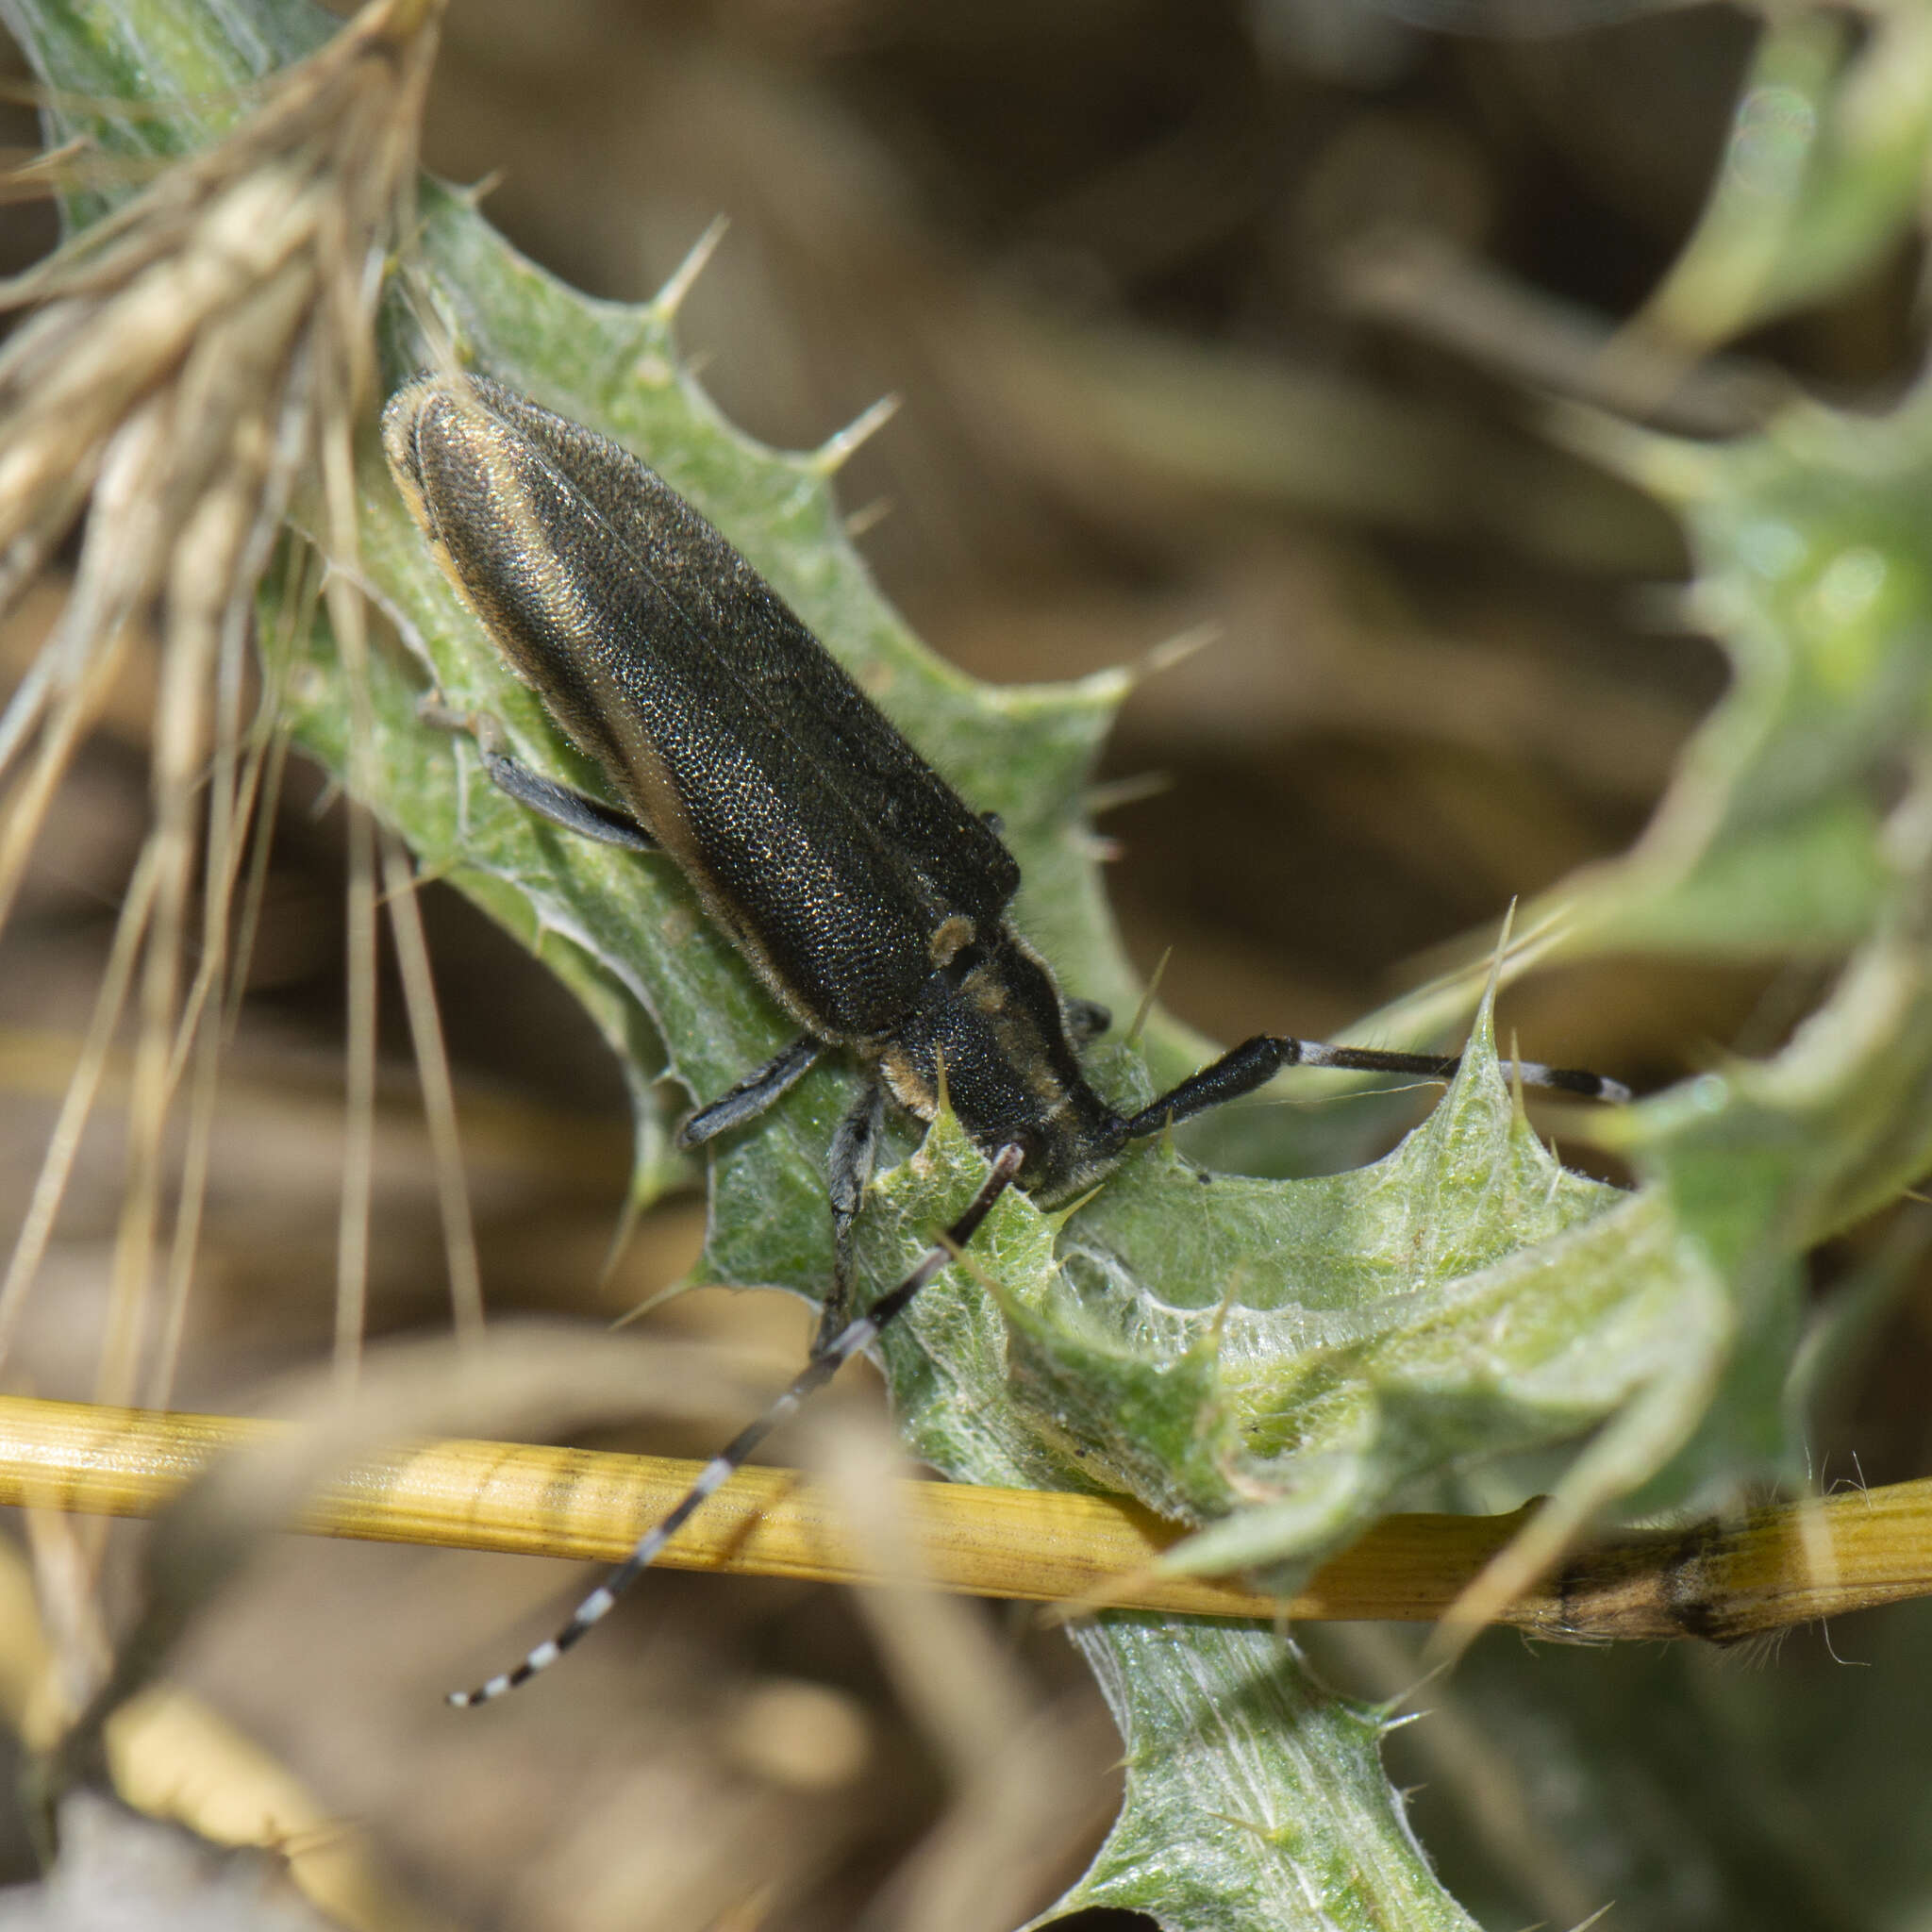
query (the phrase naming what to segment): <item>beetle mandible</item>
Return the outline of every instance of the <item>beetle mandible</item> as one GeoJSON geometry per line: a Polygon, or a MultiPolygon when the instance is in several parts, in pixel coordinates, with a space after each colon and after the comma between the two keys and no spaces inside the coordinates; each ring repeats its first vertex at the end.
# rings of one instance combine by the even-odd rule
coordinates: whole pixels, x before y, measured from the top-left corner
{"type": "MultiPolygon", "coordinates": [[[[399,389],[383,412],[383,441],[393,478],[444,573],[565,735],[600,767],[619,803],[616,808],[549,781],[503,753],[489,719],[467,720],[495,785],[567,830],[670,858],[800,1032],[792,1042],[683,1123],[678,1141],[691,1149],[763,1113],[829,1049],[850,1054],[869,1076],[827,1153],[835,1274],[809,1363],[777,1402],[708,1463],[691,1491],[550,1640],[508,1672],[450,1701],[481,1704],[528,1679],[578,1640],[764,1437],[854,1354],[867,1347],[970,1238],[1006,1188],[1016,1183],[1047,1205],[1066,1202],[1105,1176],[1133,1141],[1253,1091],[1294,1065],[1450,1077],[1459,1058],[1351,1048],[1271,1034],[1252,1037],[1131,1115],[1117,1111],[1084,1077],[1079,1048],[1109,1024],[1104,1008],[1061,995],[1050,968],[1008,919],[1022,874],[990,817],[973,811],[922,758],[742,556],[654,472],[618,444],[483,376],[428,373],[399,389]],[[889,1103],[930,1122],[942,1094],[992,1169],[977,1195],[912,1274],[859,1317],[850,1314],[850,1242],[889,1103]]],[[[1585,1072],[1516,1062],[1524,1083],[1607,1100],[1628,1097],[1620,1085],[1585,1072]]]]}

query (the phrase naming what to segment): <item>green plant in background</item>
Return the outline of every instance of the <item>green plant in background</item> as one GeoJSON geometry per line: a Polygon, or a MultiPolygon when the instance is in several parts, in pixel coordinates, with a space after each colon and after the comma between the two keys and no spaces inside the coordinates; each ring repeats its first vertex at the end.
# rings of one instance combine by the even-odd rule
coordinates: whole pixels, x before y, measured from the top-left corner
{"type": "MultiPolygon", "coordinates": [[[[1932,401],[1916,392],[1879,417],[1795,407],[1757,440],[1715,449],[1579,425],[1610,459],[1678,509],[1697,555],[1694,608],[1730,655],[1734,675],[1637,849],[1528,908],[1503,968],[1642,951],[1846,961],[1820,1008],[1770,1061],[1724,1066],[1591,1126],[1638,1176],[1629,1192],[1566,1174],[1524,1122],[1495,1065],[1482,965],[1362,1023],[1379,1042],[1433,1041],[1476,1015],[1469,1063],[1431,1118],[1383,1161],[1337,1175],[1274,1181],[1203,1176],[1165,1146],[1140,1148],[1094,1200],[1052,1215],[1009,1193],[971,1255],[916,1304],[885,1352],[908,1445],[957,1479],[1124,1490],[1202,1530],[1173,1560],[1198,1569],[1259,1566],[1287,1589],[1389,1508],[1461,1495],[1500,1457],[1539,1457],[1552,1498],[1481,1596],[1493,1608],[1604,1510],[1721,1506],[1751,1485],[1805,1478],[1804,1424],[1790,1396],[1805,1251],[1901,1194],[1932,1160],[1932,600],[1922,558],[1932,494],[1932,401]]],[[[1129,1013],[1138,1002],[1084,840],[1083,788],[1127,677],[996,691],[935,663],[880,600],[842,533],[827,483],[844,444],[800,458],[757,448],[720,421],[676,355],[674,299],[634,308],[582,299],[514,255],[462,197],[432,188],[384,329],[390,384],[425,360],[424,315],[479,367],[636,449],[731,536],[967,800],[998,812],[1026,877],[1014,915],[1072,991],[1129,1013]]],[[[640,1202],[676,1178],[655,1089],[667,1076],[708,1099],[777,1048],[791,1030],[669,868],[568,839],[493,791],[469,748],[417,721],[423,690],[500,719],[520,757],[557,776],[594,786],[445,589],[383,472],[370,419],[360,462],[361,570],[408,647],[371,665],[367,800],[415,851],[538,951],[598,1018],[637,1097],[640,1202]]],[[[1093,1868],[1058,1907],[1127,1906],[1174,1927],[1468,1924],[1416,1848],[1377,1756],[1390,1715],[1328,1694],[1278,1632],[1111,1614],[1077,1633],[1127,1740],[1126,1804],[1093,1868]]],[[[1699,344],[1866,261],[1912,219],[1932,122],[1932,49],[1906,11],[1855,58],[1808,15],[1768,38],[1714,210],[1645,329],[1699,344]]],[[[290,0],[221,9],[147,0],[89,13],[11,0],[17,32],[56,96],[206,101],[318,44],[327,18],[290,0]]],[[[820,1291],[830,1272],[823,1153],[850,1096],[850,1075],[821,1069],[714,1159],[706,1279],[820,1291]]],[[[945,1120],[879,1177],[860,1227],[861,1279],[895,1280],[984,1171],[945,1120]]],[[[352,703],[320,625],[276,668],[296,741],[346,776],[352,703]]],[[[1139,1043],[1098,1053],[1096,1077],[1121,1102],[1185,1074],[1208,1049],[1157,1016],[1139,1043]]],[[[208,136],[199,118],[94,119],[59,107],[55,118],[115,153],[172,155],[208,136]]]]}

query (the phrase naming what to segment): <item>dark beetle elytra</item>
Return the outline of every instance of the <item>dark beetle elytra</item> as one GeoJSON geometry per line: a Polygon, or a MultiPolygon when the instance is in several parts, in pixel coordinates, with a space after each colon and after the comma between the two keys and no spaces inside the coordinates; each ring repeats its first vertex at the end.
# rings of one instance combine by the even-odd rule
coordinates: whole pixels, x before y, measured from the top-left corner
{"type": "Polygon", "coordinates": [[[444,570],[568,737],[601,766],[636,824],[682,869],[710,914],[811,1041],[852,1051],[919,1118],[933,1117],[941,1058],[951,1105],[980,1147],[1023,1146],[1022,1186],[1058,1199],[1090,1183],[1121,1150],[1123,1124],[1083,1080],[1050,970],[1005,921],[1021,872],[991,828],[932,771],[740,554],[661,479],[617,445],[489,381],[426,378],[398,392],[384,414],[391,468],[444,570]]]}
{"type": "MultiPolygon", "coordinates": [[[[859,1102],[835,1134],[827,1163],[837,1263],[818,1347],[793,1389],[708,1466],[691,1493],[549,1644],[458,1703],[484,1702],[542,1668],[607,1611],[618,1591],[778,1421],[900,1312],[1013,1181],[1046,1202],[1063,1201],[1103,1177],[1131,1141],[1244,1093],[1296,1063],[1448,1077],[1457,1058],[1370,1051],[1266,1035],[1253,1038],[1131,1116],[1118,1113],[1084,1078],[1077,1047],[1108,1023],[1103,1010],[1062,997],[1049,968],[1007,920],[1021,871],[991,827],[932,771],[743,558],[662,479],[617,444],[482,377],[427,375],[399,390],[383,413],[384,443],[395,480],[445,573],[566,735],[602,768],[622,809],[565,791],[500,753],[489,720],[470,720],[493,781],[534,809],[584,835],[668,856],[802,1033],[794,1042],[685,1123],[679,1140],[691,1147],[755,1117],[786,1091],[827,1047],[845,1050],[871,1074],[859,1102]],[[850,1228],[866,1187],[886,1099],[930,1121],[942,1088],[964,1129],[995,1166],[980,1195],[917,1271],[858,1320],[846,1320],[850,1228]]],[[[1518,1063],[1524,1082],[1608,1099],[1624,1091],[1593,1074],[1518,1063]]]]}

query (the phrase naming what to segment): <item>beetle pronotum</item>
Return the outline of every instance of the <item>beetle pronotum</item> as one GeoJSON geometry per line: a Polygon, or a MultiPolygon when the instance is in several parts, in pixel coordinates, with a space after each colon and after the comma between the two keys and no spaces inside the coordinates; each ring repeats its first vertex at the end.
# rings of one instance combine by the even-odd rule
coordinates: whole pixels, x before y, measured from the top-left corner
{"type": "MultiPolygon", "coordinates": [[[[870,1076],[827,1155],[836,1270],[809,1363],[777,1403],[709,1462],[688,1495],[553,1637],[508,1672],[450,1701],[478,1705],[526,1680],[576,1641],[755,1446],[852,1355],[867,1347],[972,1235],[1006,1187],[1016,1183],[1047,1204],[1066,1201],[1104,1177],[1132,1141],[1255,1090],[1296,1064],[1448,1078],[1459,1058],[1342,1047],[1272,1034],[1253,1037],[1131,1115],[1120,1114],[1084,1077],[1078,1048],[1108,1024],[1104,1009],[1062,996],[1047,965],[1008,920],[1021,871],[990,820],[970,808],[909,745],[747,561],[660,477],[617,444],[483,377],[429,374],[400,389],[383,414],[384,441],[393,477],[444,572],[566,736],[603,769],[618,808],[568,791],[506,757],[488,720],[469,721],[495,784],[566,829],[672,859],[801,1033],[790,1045],[685,1122],[679,1141],[691,1148],[758,1117],[831,1048],[851,1054],[870,1076]],[[942,1093],[992,1170],[972,1203],[910,1275],[857,1319],[848,1310],[849,1246],[888,1101],[929,1122],[942,1093]]],[[[1624,1090],[1590,1073],[1517,1062],[1524,1083],[1612,1100],[1624,1090]]]]}

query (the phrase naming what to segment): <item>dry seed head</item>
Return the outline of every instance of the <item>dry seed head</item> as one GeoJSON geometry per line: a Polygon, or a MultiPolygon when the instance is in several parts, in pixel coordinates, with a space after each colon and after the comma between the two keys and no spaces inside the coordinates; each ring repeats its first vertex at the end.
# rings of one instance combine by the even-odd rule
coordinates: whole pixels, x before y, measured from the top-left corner
{"type": "MultiPolygon", "coordinates": [[[[4,923],[42,814],[108,684],[131,625],[158,610],[162,698],[153,720],[151,891],[128,895],[142,1029],[133,1070],[127,1191],[98,1391],[106,1401],[131,1397],[148,1334],[167,1117],[189,1039],[222,1005],[184,970],[184,928],[202,862],[202,901],[226,920],[236,856],[195,835],[201,813],[233,843],[254,782],[232,703],[218,716],[216,687],[235,691],[257,585],[286,510],[298,502],[334,563],[354,564],[354,512],[344,491],[355,411],[372,385],[372,317],[386,261],[412,222],[417,135],[441,0],[375,0],[315,55],[253,91],[253,109],[212,147],[170,168],[125,205],[0,291],[0,307],[30,310],[0,353],[0,611],[5,609],[86,508],[86,523],[70,598],[42,659],[0,713],[0,909],[4,923]]],[[[0,1348],[15,1322],[51,1217],[37,1212],[0,1286],[0,1348]]],[[[55,1162],[43,1175],[50,1211],[61,1188],[55,1162]]]]}
{"type": "Polygon", "coordinates": [[[202,493],[236,458],[258,475],[257,509],[271,523],[301,482],[325,433],[346,428],[326,417],[361,395],[370,372],[369,318],[382,260],[408,219],[419,110],[433,45],[435,8],[422,0],[377,0],[316,56],[271,82],[258,109],[213,149],[181,163],[50,259],[0,291],[0,303],[38,308],[0,355],[0,596],[9,594],[63,532],[88,492],[95,498],[79,574],[83,586],[116,556],[113,591],[99,613],[110,623],[161,589],[165,554],[202,493]],[[126,475],[125,429],[173,414],[164,447],[126,475]],[[125,561],[132,533],[138,563],[125,561]]]}

